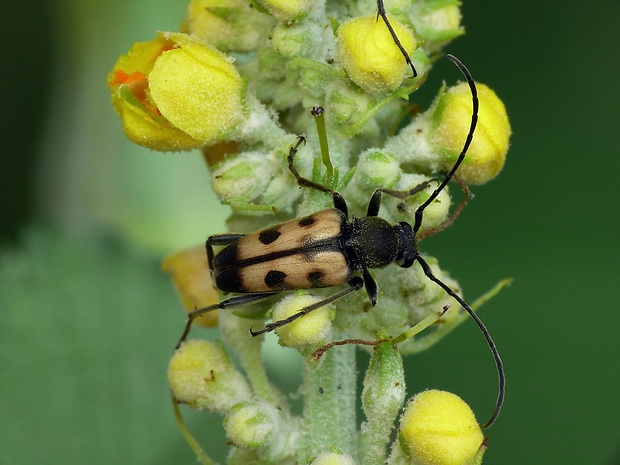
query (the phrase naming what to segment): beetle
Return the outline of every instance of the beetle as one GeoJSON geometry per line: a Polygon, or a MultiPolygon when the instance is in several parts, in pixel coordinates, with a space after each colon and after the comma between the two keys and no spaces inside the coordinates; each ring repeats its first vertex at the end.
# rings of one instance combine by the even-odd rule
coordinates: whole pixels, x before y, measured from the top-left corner
{"type": "Polygon", "coordinates": [[[425,275],[461,305],[473,319],[483,334],[493,355],[499,377],[499,391],[495,407],[490,418],[482,427],[487,428],[496,420],[503,403],[505,391],[505,376],[502,361],[493,339],[483,323],[466,302],[447,285],[435,276],[426,260],[420,254],[417,241],[425,209],[433,202],[454,176],[465,157],[473,138],[477,122],[479,105],[476,85],[468,69],[455,56],[447,55],[465,77],[471,90],[473,107],[470,127],[461,152],[453,166],[429,197],[415,212],[413,225],[403,221],[393,225],[378,216],[383,194],[403,200],[428,187],[432,181],[427,181],[405,192],[383,188],[375,190],[368,204],[366,216],[359,218],[349,217],[347,204],[341,193],[302,177],[294,165],[294,158],[299,147],[305,141],[302,136],[288,153],[288,168],[300,186],[317,190],[332,195],[333,207],[249,234],[222,234],[209,237],[206,246],[209,267],[216,287],[223,292],[238,294],[219,303],[189,312],[185,328],[176,348],[186,339],[194,319],[203,313],[255,303],[285,291],[331,287],[348,284],[348,286],[284,319],[266,324],[264,330],[250,330],[252,336],[263,334],[290,323],[317,309],[344,297],[364,287],[371,303],[376,305],[378,297],[377,285],[369,270],[385,267],[393,263],[403,268],[411,267],[417,261],[425,275]],[[224,246],[216,255],[214,246],[224,246]]]}

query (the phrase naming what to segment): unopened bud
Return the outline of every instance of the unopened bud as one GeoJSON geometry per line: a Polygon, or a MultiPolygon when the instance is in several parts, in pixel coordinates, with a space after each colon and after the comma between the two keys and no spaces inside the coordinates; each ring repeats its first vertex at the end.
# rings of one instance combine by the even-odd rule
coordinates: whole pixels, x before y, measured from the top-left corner
{"type": "Polygon", "coordinates": [[[221,346],[202,340],[190,340],[177,349],[169,363],[168,376],[169,383],[174,396],[177,400],[194,408],[206,409],[222,414],[227,413],[233,405],[252,399],[251,389],[242,374],[238,371],[221,346]]]}
{"type": "MultiPolygon", "coordinates": [[[[406,75],[407,64],[384,21],[376,19],[376,14],[354,18],[341,24],[337,31],[339,60],[351,80],[367,91],[372,92],[390,91],[399,87],[406,75]]],[[[388,18],[401,44],[410,57],[416,47],[416,42],[412,33],[406,26],[393,18],[388,18]]]]}
{"type": "MultiPolygon", "coordinates": [[[[299,318],[276,329],[281,344],[299,349],[312,348],[323,343],[331,328],[331,320],[333,317],[333,307],[329,305],[325,305],[299,318]]],[[[315,296],[297,293],[286,297],[277,303],[272,312],[272,317],[273,321],[283,320],[299,312],[302,308],[319,302],[322,298],[315,296]]]]}
{"type": "Polygon", "coordinates": [[[417,394],[407,405],[400,422],[399,438],[404,451],[411,459],[411,464],[420,465],[476,465],[480,463],[486,447],[483,443],[484,437],[471,409],[461,398],[454,394],[448,392],[436,390],[429,390],[417,394]]]}
{"type": "MultiPolygon", "coordinates": [[[[465,158],[457,173],[460,178],[467,183],[477,185],[486,183],[495,177],[503,167],[508,149],[511,130],[504,104],[492,90],[483,84],[477,84],[478,96],[480,104],[477,124],[472,142],[465,158]]],[[[449,170],[454,164],[463,147],[470,126],[472,114],[472,98],[468,83],[462,83],[451,88],[436,101],[432,118],[432,125],[429,141],[431,146],[444,158],[440,165],[443,170],[449,170]]]]}

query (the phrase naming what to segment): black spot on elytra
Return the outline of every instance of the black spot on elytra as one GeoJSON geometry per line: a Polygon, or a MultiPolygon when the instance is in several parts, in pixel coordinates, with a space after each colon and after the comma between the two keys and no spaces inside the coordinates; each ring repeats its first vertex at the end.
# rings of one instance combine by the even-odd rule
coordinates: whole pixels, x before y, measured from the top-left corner
{"type": "Polygon", "coordinates": [[[238,252],[238,243],[232,243],[223,249],[215,256],[214,261],[214,267],[217,268],[226,267],[234,264],[237,262],[238,252]]]}
{"type": "Polygon", "coordinates": [[[312,271],[307,274],[307,280],[315,286],[318,287],[322,284],[322,278],[324,274],[322,271],[312,271]]]}
{"type": "Polygon", "coordinates": [[[273,242],[279,238],[281,234],[277,229],[266,229],[268,230],[261,231],[259,234],[259,241],[263,244],[267,245],[273,242]]]}
{"type": "Polygon", "coordinates": [[[280,271],[274,270],[270,270],[266,275],[264,280],[266,285],[270,288],[278,287],[283,284],[286,277],[286,273],[280,271]]]}
{"type": "Polygon", "coordinates": [[[307,227],[313,225],[316,221],[314,217],[312,216],[307,216],[309,217],[302,218],[298,221],[298,225],[302,227],[307,227]]]}
{"type": "Polygon", "coordinates": [[[221,290],[225,292],[235,292],[240,293],[247,292],[244,285],[238,269],[233,268],[219,271],[218,273],[214,275],[216,287],[221,290]]]}

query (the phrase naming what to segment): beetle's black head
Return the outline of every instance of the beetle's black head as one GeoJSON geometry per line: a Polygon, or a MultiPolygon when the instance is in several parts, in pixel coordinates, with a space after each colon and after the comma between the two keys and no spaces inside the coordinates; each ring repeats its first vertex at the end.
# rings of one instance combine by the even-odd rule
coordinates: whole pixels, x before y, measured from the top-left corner
{"type": "Polygon", "coordinates": [[[405,268],[411,267],[417,258],[418,254],[415,234],[414,234],[412,226],[406,222],[401,222],[397,225],[393,227],[399,232],[401,240],[401,248],[395,261],[400,267],[405,268]]]}

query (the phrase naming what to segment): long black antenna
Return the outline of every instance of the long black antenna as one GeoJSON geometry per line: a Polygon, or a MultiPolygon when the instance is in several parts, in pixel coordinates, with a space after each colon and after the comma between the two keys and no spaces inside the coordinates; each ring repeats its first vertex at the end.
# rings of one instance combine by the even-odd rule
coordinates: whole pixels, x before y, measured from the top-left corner
{"type": "MultiPolygon", "coordinates": [[[[450,287],[434,276],[430,267],[425,260],[418,255],[417,259],[423,269],[426,276],[441,287],[465,309],[478,326],[485,338],[494,358],[498,375],[498,394],[495,407],[490,417],[481,427],[488,428],[495,422],[501,410],[505,396],[505,374],[502,361],[496,346],[489,332],[481,320],[465,301],[453,291],[450,287]]],[[[478,120],[479,103],[476,85],[470,72],[460,60],[449,53],[446,57],[457,66],[466,79],[471,91],[473,104],[470,128],[463,147],[454,165],[437,188],[433,192],[430,196],[415,212],[415,222],[413,228],[414,236],[418,231],[422,222],[424,210],[432,203],[453,177],[464,159],[472,141],[478,120]]]]}
{"type": "Polygon", "coordinates": [[[399,39],[391,24],[388,19],[383,0],[377,0],[377,20],[379,16],[382,18],[396,45],[399,49],[403,55],[407,63],[410,67],[413,74],[413,78],[417,77],[418,74],[416,69],[411,60],[410,56],[404,48],[399,39]]]}
{"type": "Polygon", "coordinates": [[[494,359],[498,376],[498,394],[495,406],[490,417],[485,423],[480,426],[484,429],[490,427],[498,417],[504,401],[505,395],[505,388],[506,380],[502,361],[497,348],[489,332],[480,318],[466,302],[447,285],[434,276],[430,267],[425,260],[418,256],[417,260],[421,265],[426,276],[441,287],[464,308],[475,322],[484,336],[490,349],[494,359]]]}
{"type": "Polygon", "coordinates": [[[423,211],[431,204],[450,181],[461,164],[465,157],[473,138],[478,119],[478,115],[479,103],[476,85],[470,72],[460,60],[449,53],[446,57],[457,66],[466,79],[472,94],[472,101],[473,105],[471,122],[468,134],[462,150],[452,168],[438,187],[433,192],[430,196],[415,212],[415,219],[413,229],[414,233],[417,233],[421,226],[423,215],[423,211]]]}

